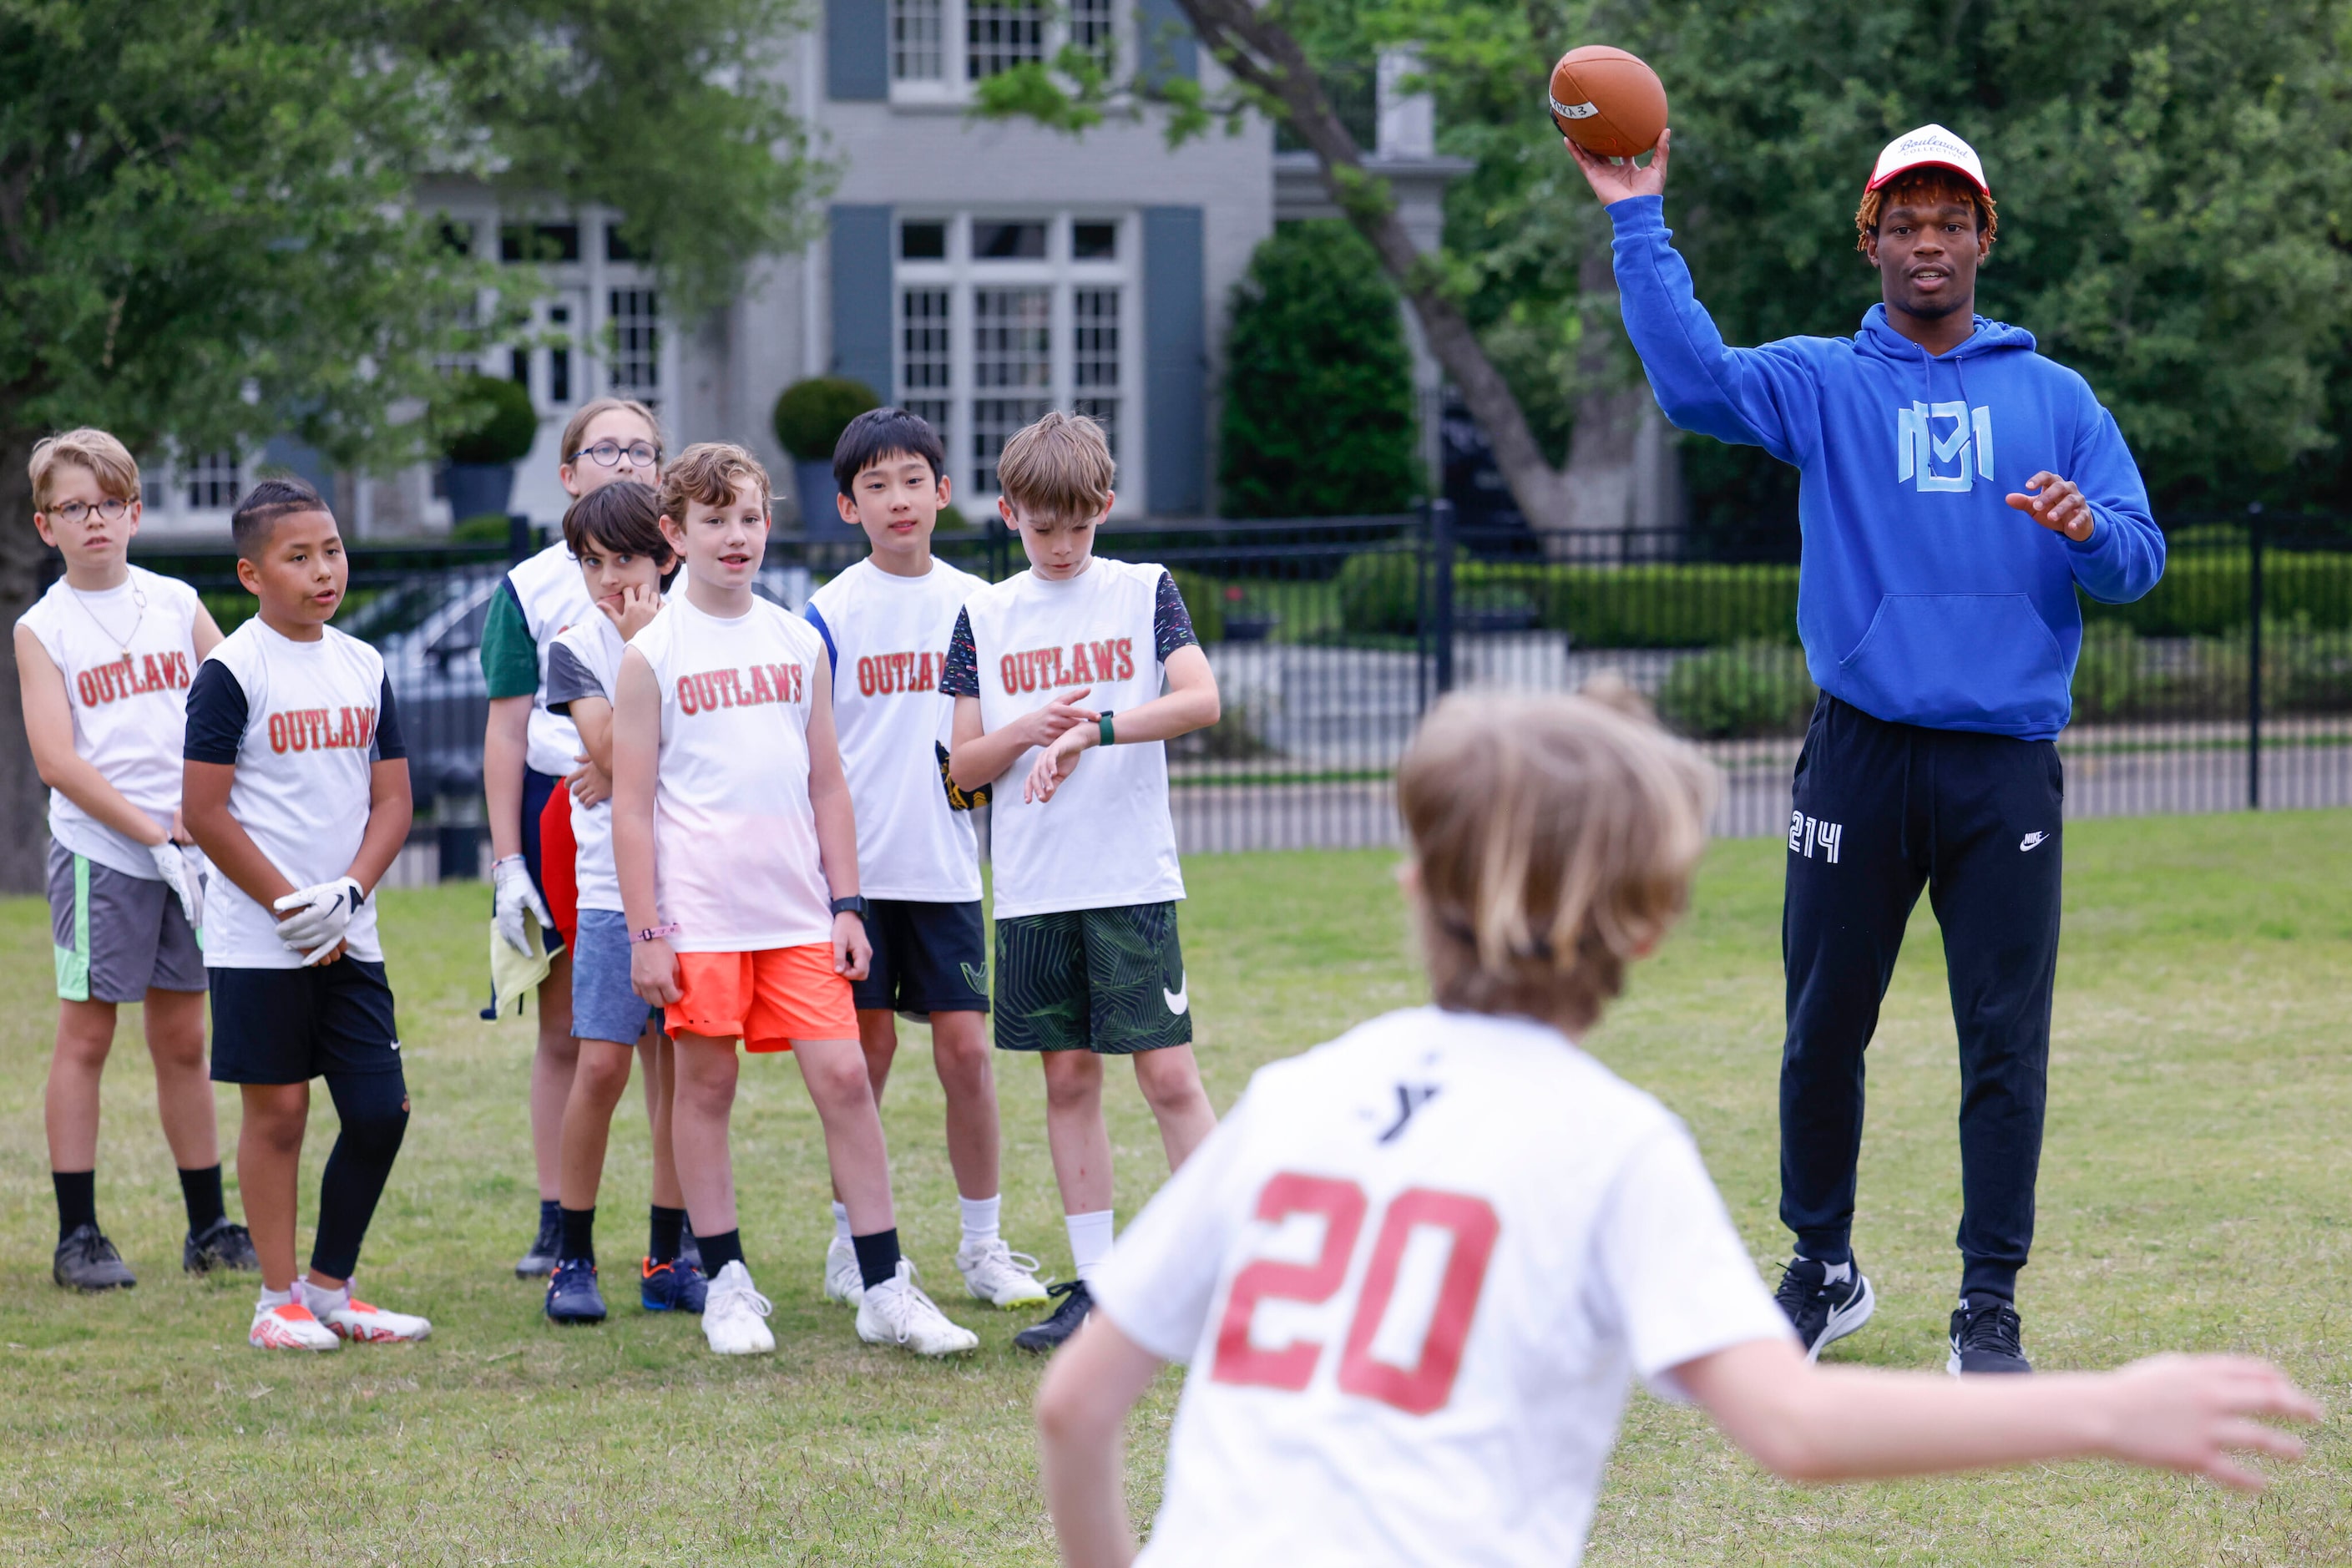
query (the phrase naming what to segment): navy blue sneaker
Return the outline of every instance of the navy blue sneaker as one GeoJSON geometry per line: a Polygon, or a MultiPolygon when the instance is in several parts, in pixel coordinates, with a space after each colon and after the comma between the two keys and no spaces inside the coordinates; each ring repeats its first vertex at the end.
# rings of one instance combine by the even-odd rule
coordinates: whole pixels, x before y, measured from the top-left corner
{"type": "Polygon", "coordinates": [[[681,1311],[696,1314],[703,1312],[709,1283],[699,1268],[681,1258],[656,1265],[649,1258],[641,1265],[641,1307],[651,1312],[681,1311]]]}
{"type": "Polygon", "coordinates": [[[560,1324],[594,1323],[603,1321],[608,1313],[596,1282],[597,1273],[594,1264],[579,1258],[560,1260],[553,1269],[547,1293],[545,1313],[551,1321],[560,1324]]]}

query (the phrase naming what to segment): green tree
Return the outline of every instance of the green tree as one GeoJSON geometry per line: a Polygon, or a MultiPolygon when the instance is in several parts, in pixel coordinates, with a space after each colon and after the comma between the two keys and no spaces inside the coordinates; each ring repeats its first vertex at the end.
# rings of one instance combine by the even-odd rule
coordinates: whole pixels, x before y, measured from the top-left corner
{"type": "MultiPolygon", "coordinates": [[[[0,618],[13,620],[32,599],[40,567],[25,465],[46,431],[84,422],[110,427],[142,454],[212,450],[291,431],[341,465],[382,468],[426,456],[448,427],[488,412],[450,395],[443,365],[514,328],[533,275],[462,255],[417,192],[425,178],[480,180],[520,203],[607,205],[625,214],[624,236],[652,259],[681,316],[723,300],[752,257],[802,238],[810,198],[825,178],[785,100],[775,54],[800,19],[794,0],[0,0],[0,618]]],[[[40,800],[21,730],[12,660],[0,713],[0,887],[37,886],[40,800]]]]}
{"type": "Polygon", "coordinates": [[[1410,361],[1393,293],[1364,240],[1339,219],[1284,225],[1256,248],[1245,279],[1236,286],[1229,335],[1220,447],[1223,509],[1234,516],[1271,517],[1374,513],[1402,510],[1421,489],[1410,361]]]}

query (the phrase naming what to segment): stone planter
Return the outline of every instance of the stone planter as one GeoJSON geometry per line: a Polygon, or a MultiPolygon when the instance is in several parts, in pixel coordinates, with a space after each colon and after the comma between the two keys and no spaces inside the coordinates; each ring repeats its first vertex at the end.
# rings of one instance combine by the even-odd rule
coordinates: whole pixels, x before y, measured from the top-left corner
{"type": "Polygon", "coordinates": [[[813,538],[843,538],[862,534],[860,528],[841,521],[835,501],[838,491],[830,461],[793,458],[794,500],[799,510],[803,532],[813,538]]]}
{"type": "Polygon", "coordinates": [[[445,470],[445,481],[453,525],[486,514],[507,515],[516,474],[514,464],[450,463],[445,470]]]}

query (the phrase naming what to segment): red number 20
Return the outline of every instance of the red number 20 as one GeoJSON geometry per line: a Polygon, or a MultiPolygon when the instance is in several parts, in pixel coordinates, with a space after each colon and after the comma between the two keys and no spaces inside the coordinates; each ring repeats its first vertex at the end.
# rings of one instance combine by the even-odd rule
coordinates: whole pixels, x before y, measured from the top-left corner
{"type": "MultiPolygon", "coordinates": [[[[1443,1408],[1450,1397],[1499,1228],[1499,1219],[1486,1199],[1413,1187],[1390,1203],[1375,1239],[1337,1373],[1339,1389],[1420,1415],[1443,1408]],[[1370,1350],[1391,1300],[1412,1231],[1422,1226],[1445,1230],[1453,1245],[1416,1365],[1406,1369],[1374,1358],[1370,1350]]],[[[1294,1214],[1319,1214],[1327,1220],[1323,1247],[1315,1260],[1304,1264],[1259,1259],[1245,1267],[1234,1279],[1218,1332],[1211,1377],[1221,1383],[1301,1391],[1307,1385],[1326,1347],[1318,1342],[1300,1340],[1271,1351],[1251,1342],[1251,1327],[1259,1301],[1272,1299],[1316,1305],[1329,1300],[1344,1281],[1369,1205],[1361,1187],[1350,1182],[1282,1172],[1270,1179],[1259,1195],[1255,1218],[1276,1224],[1294,1214]]]]}

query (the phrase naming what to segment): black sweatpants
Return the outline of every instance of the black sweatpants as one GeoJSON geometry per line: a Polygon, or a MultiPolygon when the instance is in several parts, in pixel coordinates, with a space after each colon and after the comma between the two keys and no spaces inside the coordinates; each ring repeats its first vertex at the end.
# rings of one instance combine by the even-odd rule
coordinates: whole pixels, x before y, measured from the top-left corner
{"type": "Polygon", "coordinates": [[[2054,742],[1888,723],[1824,694],[1814,711],[1794,775],[1783,927],[1788,1026],[1780,1081],[1782,1215],[1802,1255],[1834,1263],[1849,1258],[1864,1113],[1864,1059],[1910,913],[1924,885],[1942,929],[1958,1046],[1964,1210],[1958,1235],[1965,1293],[2013,1297],[2015,1277],[2030,1253],[2045,1100],[2049,1031],[2060,927],[2063,774],[2054,742]]]}

